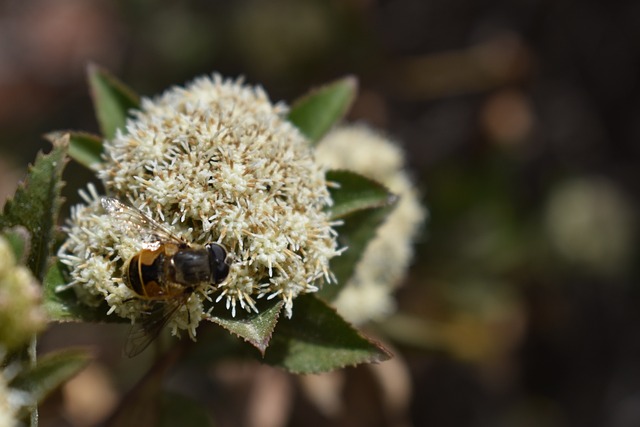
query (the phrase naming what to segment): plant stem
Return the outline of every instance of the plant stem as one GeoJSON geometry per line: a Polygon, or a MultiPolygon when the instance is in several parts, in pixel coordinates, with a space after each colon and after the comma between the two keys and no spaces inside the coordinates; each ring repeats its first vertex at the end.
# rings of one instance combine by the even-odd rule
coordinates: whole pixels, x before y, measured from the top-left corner
{"type": "MultiPolygon", "coordinates": [[[[37,339],[35,335],[32,338],[28,348],[27,355],[29,360],[29,364],[31,368],[35,367],[37,363],[37,349],[36,351],[37,339]]],[[[34,402],[32,406],[29,408],[30,418],[30,427],[38,427],[38,409],[37,402],[34,402]]]]}

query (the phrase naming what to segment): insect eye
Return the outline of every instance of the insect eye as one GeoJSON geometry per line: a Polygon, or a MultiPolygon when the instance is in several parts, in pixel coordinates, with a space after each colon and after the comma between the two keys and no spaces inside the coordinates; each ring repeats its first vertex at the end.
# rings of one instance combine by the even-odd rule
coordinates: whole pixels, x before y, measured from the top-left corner
{"type": "Polygon", "coordinates": [[[214,284],[218,284],[225,280],[229,273],[229,265],[226,261],[227,257],[227,253],[226,249],[222,246],[215,243],[211,243],[206,246],[209,252],[210,256],[210,266],[213,273],[214,284]]]}

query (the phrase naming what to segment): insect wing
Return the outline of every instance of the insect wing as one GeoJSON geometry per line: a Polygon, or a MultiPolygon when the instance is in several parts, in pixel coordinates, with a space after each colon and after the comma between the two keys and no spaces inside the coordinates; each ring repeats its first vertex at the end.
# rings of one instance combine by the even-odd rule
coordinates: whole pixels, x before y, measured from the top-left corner
{"type": "Polygon", "coordinates": [[[130,329],[124,347],[124,353],[127,357],[131,358],[143,352],[160,334],[168,322],[176,313],[178,309],[184,305],[188,298],[187,293],[177,298],[166,301],[157,301],[152,303],[150,308],[137,323],[133,324],[130,329]]]}
{"type": "Polygon", "coordinates": [[[100,200],[103,207],[113,218],[117,219],[116,226],[122,229],[122,231],[147,243],[170,241],[182,244],[184,242],[164,227],[139,210],[125,204],[114,198],[104,197],[100,200]]]}

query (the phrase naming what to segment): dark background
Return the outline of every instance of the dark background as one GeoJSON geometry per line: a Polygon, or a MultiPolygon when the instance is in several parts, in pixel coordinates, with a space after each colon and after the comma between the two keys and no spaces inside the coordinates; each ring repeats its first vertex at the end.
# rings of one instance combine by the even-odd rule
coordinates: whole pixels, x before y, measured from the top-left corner
{"type": "MultiPolygon", "coordinates": [[[[368,368],[348,369],[340,378],[343,411],[321,412],[301,382],[278,371],[289,392],[265,392],[285,396],[271,408],[283,418],[279,425],[548,426],[640,426],[640,329],[636,208],[639,192],[640,84],[640,3],[632,1],[504,0],[396,0],[156,1],[6,0],[0,2],[0,195],[10,194],[38,150],[49,150],[41,134],[65,128],[98,132],[84,76],[87,62],[101,63],[142,95],[151,95],[202,74],[218,71],[227,76],[245,75],[248,83],[263,85],[273,100],[291,101],[311,87],[350,73],[360,78],[360,94],[348,119],[367,122],[395,137],[407,150],[408,166],[431,214],[418,241],[414,263],[404,287],[398,292],[399,313],[368,328],[393,347],[399,371],[409,375],[404,383],[396,372],[387,391],[368,368]]],[[[251,425],[247,412],[264,368],[227,365],[210,368],[212,417],[220,425],[251,425]]],[[[121,376],[140,367],[107,355],[118,350],[103,350],[84,388],[110,390],[112,403],[131,384],[121,376]]],[[[43,412],[43,425],[83,425],[95,423],[105,411],[84,420],[73,411],[78,404],[69,388],[53,397],[43,412]]],[[[43,348],[66,342],[118,346],[122,335],[106,344],[88,327],[64,327],[45,334],[43,348]]],[[[81,167],[69,164],[65,194],[71,202],[91,175],[81,167]]],[[[100,326],[107,336],[116,326],[100,326]]]]}

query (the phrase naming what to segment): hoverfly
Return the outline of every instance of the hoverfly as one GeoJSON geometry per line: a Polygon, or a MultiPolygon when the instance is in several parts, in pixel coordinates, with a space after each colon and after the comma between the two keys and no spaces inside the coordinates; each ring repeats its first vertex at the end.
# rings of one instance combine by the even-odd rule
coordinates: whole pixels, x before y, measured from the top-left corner
{"type": "Polygon", "coordinates": [[[105,197],[100,200],[106,212],[117,221],[118,226],[130,235],[140,239],[144,248],[125,261],[122,272],[123,281],[139,298],[149,303],[150,309],[144,313],[142,321],[132,325],[123,351],[127,356],[132,357],[140,353],[157,337],[168,322],[188,300],[193,291],[200,285],[218,285],[226,279],[229,273],[226,248],[217,243],[208,243],[204,245],[191,244],[178,237],[139,210],[125,204],[114,198],[105,197]]]}

